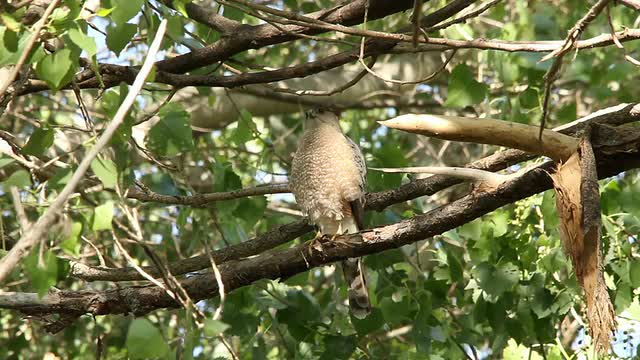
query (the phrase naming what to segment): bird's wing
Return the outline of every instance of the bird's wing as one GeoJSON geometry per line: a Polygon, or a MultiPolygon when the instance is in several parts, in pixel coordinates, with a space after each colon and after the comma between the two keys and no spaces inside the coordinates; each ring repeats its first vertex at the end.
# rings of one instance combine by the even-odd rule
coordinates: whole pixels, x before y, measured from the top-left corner
{"type": "Polygon", "coordinates": [[[350,202],[351,210],[357,226],[359,231],[360,230],[364,229],[364,209],[365,197],[364,199],[366,184],[366,165],[364,157],[358,145],[351,139],[345,135],[347,142],[351,148],[354,161],[358,169],[360,176],[359,186],[361,190],[360,196],[350,202]]]}

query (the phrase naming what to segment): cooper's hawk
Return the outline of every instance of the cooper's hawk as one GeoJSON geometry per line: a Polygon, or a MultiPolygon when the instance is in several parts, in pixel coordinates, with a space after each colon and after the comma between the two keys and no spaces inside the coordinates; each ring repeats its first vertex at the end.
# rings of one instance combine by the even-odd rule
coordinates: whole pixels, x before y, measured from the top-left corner
{"type": "MultiPolygon", "coordinates": [[[[335,235],[358,232],[363,226],[365,182],[366,170],[364,158],[358,146],[341,131],[338,115],[328,111],[315,109],[307,112],[304,132],[293,161],[290,177],[291,188],[298,204],[309,217],[310,221],[316,225],[322,235],[335,235]]],[[[342,261],[342,266],[345,279],[349,287],[348,296],[352,314],[358,318],[365,318],[371,310],[364,270],[360,258],[342,261]]]]}

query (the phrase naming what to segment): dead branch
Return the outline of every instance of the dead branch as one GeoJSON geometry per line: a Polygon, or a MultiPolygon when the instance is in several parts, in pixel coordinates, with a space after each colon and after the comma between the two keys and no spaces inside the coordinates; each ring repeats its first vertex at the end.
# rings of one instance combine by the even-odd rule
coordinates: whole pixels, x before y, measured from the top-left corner
{"type": "Polygon", "coordinates": [[[545,155],[557,160],[567,159],[578,147],[578,139],[553,131],[545,130],[541,140],[537,138],[538,127],[520,123],[487,118],[469,118],[454,116],[419,114],[406,114],[379,123],[388,127],[441,139],[503,146],[518,149],[540,155],[545,155]]]}

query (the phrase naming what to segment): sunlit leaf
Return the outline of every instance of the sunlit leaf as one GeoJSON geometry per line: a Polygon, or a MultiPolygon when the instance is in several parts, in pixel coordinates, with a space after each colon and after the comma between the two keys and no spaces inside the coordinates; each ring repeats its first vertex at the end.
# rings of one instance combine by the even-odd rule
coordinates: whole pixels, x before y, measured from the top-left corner
{"type": "Polygon", "coordinates": [[[94,213],[92,229],[95,231],[104,230],[108,230],[112,228],[112,222],[114,209],[114,205],[112,201],[108,201],[101,205],[96,207],[94,213]]]}
{"type": "Polygon", "coordinates": [[[462,107],[477,104],[483,101],[487,93],[488,88],[486,84],[476,81],[474,75],[467,65],[462,64],[455,67],[450,76],[448,90],[448,95],[445,106],[456,107],[462,107]]]}
{"type": "Polygon", "coordinates": [[[47,82],[48,85],[54,90],[58,90],[69,82],[70,82],[75,70],[78,61],[78,57],[74,57],[70,49],[62,49],[46,57],[39,61],[36,67],[36,72],[41,79],[47,82]]]}

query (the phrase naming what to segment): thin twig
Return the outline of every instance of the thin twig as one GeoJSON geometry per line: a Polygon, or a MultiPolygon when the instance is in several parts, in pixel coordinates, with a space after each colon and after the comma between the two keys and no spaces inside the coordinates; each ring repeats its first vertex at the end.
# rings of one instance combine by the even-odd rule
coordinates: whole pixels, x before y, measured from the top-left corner
{"type": "Polygon", "coordinates": [[[153,110],[148,113],[140,120],[136,122],[135,122],[133,126],[136,126],[149,120],[155,116],[164,106],[170,102],[179,89],[177,88],[173,88],[166,97],[161,104],[160,104],[153,110]]]}
{"type": "MultiPolygon", "coordinates": [[[[354,86],[369,72],[365,69],[360,72],[350,81],[329,91],[313,90],[307,90],[293,89],[278,87],[272,87],[265,83],[265,86],[274,91],[292,94],[300,96],[330,96],[335,94],[340,93],[354,86]]],[[[369,67],[373,67],[377,59],[376,55],[372,57],[368,65],[369,67]]]]}
{"type": "Polygon", "coordinates": [[[562,45],[543,57],[540,62],[556,57],[554,61],[544,76],[545,82],[545,90],[542,109],[542,114],[540,122],[539,137],[541,140],[543,131],[548,115],[548,111],[551,94],[551,90],[555,81],[558,77],[561,68],[564,55],[571,49],[574,48],[579,37],[586,28],[598,15],[606,7],[610,0],[600,0],[594,4],[584,16],[570,29],[567,37],[562,45]]]}
{"type": "Polygon", "coordinates": [[[498,3],[503,0],[491,0],[476,10],[470,12],[458,18],[450,20],[439,25],[423,29],[427,33],[433,32],[444,29],[452,25],[459,23],[463,23],[470,19],[475,17],[481,14],[490,8],[498,3]]]}
{"type": "MultiPolygon", "coordinates": [[[[447,58],[439,68],[431,74],[422,79],[413,81],[396,80],[392,79],[385,78],[375,72],[372,68],[368,66],[363,62],[359,60],[367,72],[380,79],[386,82],[397,84],[405,85],[416,84],[420,84],[425,83],[435,78],[439,74],[443,71],[450,62],[456,53],[458,49],[453,49],[447,58]]],[[[361,52],[362,55],[362,49],[361,52]]]]}
{"type": "Polygon", "coordinates": [[[474,181],[478,181],[486,183],[491,186],[495,187],[509,180],[513,179],[513,175],[505,175],[482,170],[460,167],[434,167],[427,166],[423,167],[412,167],[390,168],[367,168],[371,170],[387,173],[423,173],[445,175],[474,181]]]}
{"type": "Polygon", "coordinates": [[[11,185],[10,190],[12,199],[16,213],[16,216],[18,220],[23,233],[27,232],[30,226],[30,223],[27,216],[21,201],[19,193],[17,187],[11,185]]]}
{"type": "Polygon", "coordinates": [[[627,54],[626,50],[622,44],[617,37],[609,9],[610,5],[605,8],[605,12],[607,17],[608,25],[609,25],[613,42],[617,48],[623,51],[624,59],[630,63],[636,66],[640,66],[640,61],[627,54]]]}
{"type": "Polygon", "coordinates": [[[174,300],[178,301],[178,297],[162,283],[150,275],[146,272],[138,265],[136,263],[134,259],[128,252],[124,247],[116,235],[114,231],[112,231],[112,236],[117,249],[122,255],[126,260],[129,265],[134,269],[145,279],[164,290],[166,294],[170,296],[174,300]]]}
{"type": "Polygon", "coordinates": [[[411,20],[413,28],[413,47],[417,47],[418,43],[419,35],[421,31],[420,24],[421,13],[423,2],[423,0],[414,0],[413,12],[412,13],[411,20]]]}
{"type": "Polygon", "coordinates": [[[224,309],[225,293],[224,285],[220,271],[211,252],[210,247],[207,241],[205,239],[205,246],[206,252],[212,267],[216,281],[218,285],[218,291],[220,299],[220,304],[214,313],[213,320],[219,320],[221,317],[224,309]]]}

